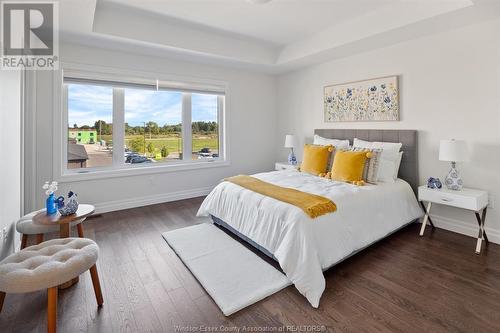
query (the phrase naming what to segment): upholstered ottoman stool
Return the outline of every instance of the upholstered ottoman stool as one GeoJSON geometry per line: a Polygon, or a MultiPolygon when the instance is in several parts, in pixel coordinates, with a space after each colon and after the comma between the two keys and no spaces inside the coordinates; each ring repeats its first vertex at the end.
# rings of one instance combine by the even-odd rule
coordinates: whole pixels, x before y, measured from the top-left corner
{"type": "Polygon", "coordinates": [[[11,255],[0,262],[0,313],[6,293],[26,293],[44,289],[48,289],[48,332],[56,332],[57,312],[57,296],[58,286],[78,276],[87,270],[90,271],[98,306],[102,306],[103,300],[96,265],[99,248],[94,241],[84,238],[64,238],[50,240],[37,245],[31,246],[11,255]]]}

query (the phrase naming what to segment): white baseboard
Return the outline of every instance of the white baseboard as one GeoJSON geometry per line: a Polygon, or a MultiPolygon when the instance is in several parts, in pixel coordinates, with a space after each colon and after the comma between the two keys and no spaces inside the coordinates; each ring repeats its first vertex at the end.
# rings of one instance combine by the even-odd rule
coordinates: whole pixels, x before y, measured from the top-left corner
{"type": "Polygon", "coordinates": [[[192,198],[202,196],[208,195],[213,188],[210,187],[209,187],[173,192],[148,196],[120,200],[96,203],[94,204],[96,208],[95,212],[98,214],[119,210],[127,209],[161,203],[192,198]]]}
{"type": "MultiPolygon", "coordinates": [[[[445,217],[443,216],[431,214],[431,218],[435,226],[439,228],[455,232],[476,238],[477,238],[479,231],[478,225],[474,217],[472,216],[473,220],[469,223],[462,221],[445,217]]],[[[500,244],[500,230],[488,228],[486,222],[485,230],[488,237],[489,241],[493,243],[500,244]]]]}

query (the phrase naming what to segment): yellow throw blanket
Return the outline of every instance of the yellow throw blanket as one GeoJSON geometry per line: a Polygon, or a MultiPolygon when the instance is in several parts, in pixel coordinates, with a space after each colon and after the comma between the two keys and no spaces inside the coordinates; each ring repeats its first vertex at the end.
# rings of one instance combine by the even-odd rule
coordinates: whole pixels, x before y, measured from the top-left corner
{"type": "Polygon", "coordinates": [[[300,191],[295,189],[278,186],[250,176],[242,175],[232,177],[224,179],[228,181],[255,192],[295,206],[301,209],[309,216],[313,218],[336,211],[336,205],[331,200],[321,196],[300,191]]]}

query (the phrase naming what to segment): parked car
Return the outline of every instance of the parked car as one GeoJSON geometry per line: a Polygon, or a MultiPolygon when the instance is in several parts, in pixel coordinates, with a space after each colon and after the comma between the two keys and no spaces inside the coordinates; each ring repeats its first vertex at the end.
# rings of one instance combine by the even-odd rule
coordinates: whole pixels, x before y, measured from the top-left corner
{"type": "Polygon", "coordinates": [[[149,159],[143,156],[137,156],[132,158],[131,157],[130,163],[134,164],[143,163],[149,163],[153,162],[149,159]]]}
{"type": "Polygon", "coordinates": [[[141,155],[136,153],[131,153],[127,155],[125,159],[125,163],[131,163],[131,160],[137,157],[145,157],[141,155]]]}
{"type": "Polygon", "coordinates": [[[210,153],[210,148],[204,147],[206,148],[202,148],[199,153],[210,153]]]}
{"type": "Polygon", "coordinates": [[[199,152],[198,155],[198,159],[211,159],[213,158],[211,153],[207,153],[199,152]]]}

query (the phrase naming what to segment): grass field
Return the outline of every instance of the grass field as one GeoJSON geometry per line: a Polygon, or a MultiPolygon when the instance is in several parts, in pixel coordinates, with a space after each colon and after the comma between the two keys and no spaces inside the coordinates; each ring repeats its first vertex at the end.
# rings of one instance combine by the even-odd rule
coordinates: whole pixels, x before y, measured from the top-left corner
{"type": "MultiPolygon", "coordinates": [[[[146,148],[150,142],[152,143],[155,149],[159,151],[164,147],[167,148],[169,153],[179,153],[182,149],[182,138],[174,136],[152,136],[150,139],[148,134],[146,137],[146,148]]],[[[218,152],[218,138],[217,134],[209,134],[205,135],[201,134],[194,134],[192,142],[193,152],[197,152],[204,148],[210,148],[214,152],[218,152]]],[[[134,135],[130,136],[125,136],[125,145],[130,148],[130,141],[134,139],[138,139],[143,140],[143,136],[139,135],[134,135]]],[[[102,135],[102,139],[106,141],[108,143],[112,143],[112,135],[102,135]]],[[[98,140],[101,140],[101,137],[98,136],[98,140]]],[[[142,151],[138,152],[142,154],[142,151]]]]}

